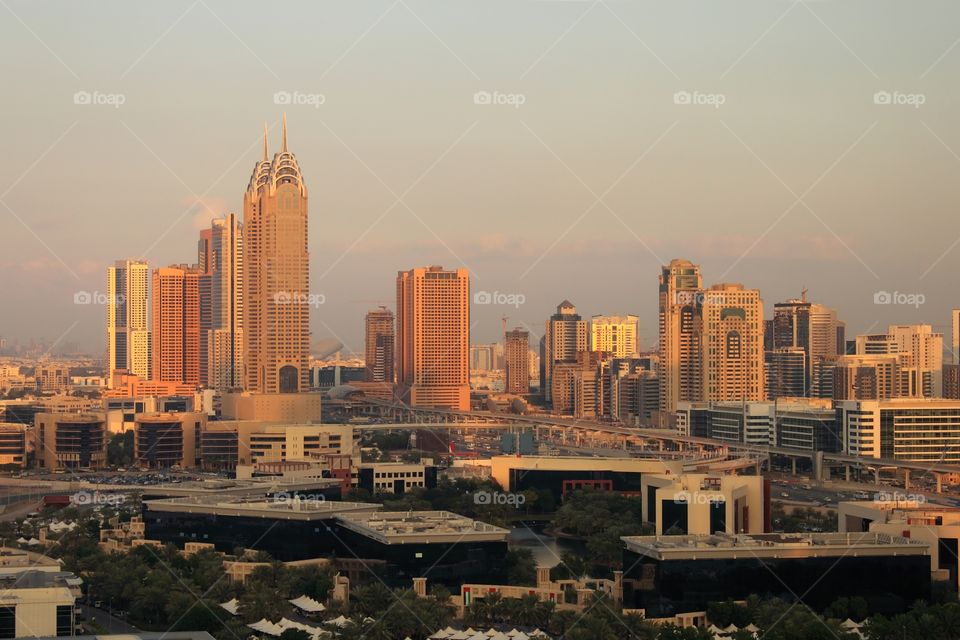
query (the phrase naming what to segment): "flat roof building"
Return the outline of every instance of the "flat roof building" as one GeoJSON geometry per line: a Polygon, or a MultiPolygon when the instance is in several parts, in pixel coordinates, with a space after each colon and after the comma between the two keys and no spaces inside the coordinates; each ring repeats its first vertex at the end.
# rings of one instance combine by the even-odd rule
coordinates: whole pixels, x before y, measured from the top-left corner
{"type": "Polygon", "coordinates": [[[840,597],[863,597],[872,611],[880,613],[901,612],[912,602],[927,597],[930,591],[929,547],[927,543],[898,536],[870,532],[861,533],[643,536],[624,537],[624,609],[643,609],[648,618],[668,617],[679,613],[705,610],[710,602],[744,599],[752,594],[777,596],[791,602],[801,593],[804,604],[820,611],[840,597]]]}

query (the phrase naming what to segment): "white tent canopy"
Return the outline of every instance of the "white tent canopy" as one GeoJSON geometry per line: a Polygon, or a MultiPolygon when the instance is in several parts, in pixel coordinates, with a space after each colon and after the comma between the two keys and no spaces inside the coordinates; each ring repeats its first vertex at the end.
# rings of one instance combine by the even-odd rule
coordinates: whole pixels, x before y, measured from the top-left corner
{"type": "Polygon", "coordinates": [[[236,616],[239,612],[239,601],[236,597],[226,602],[220,603],[219,604],[220,607],[225,610],[232,615],[236,616]]]}
{"type": "Polygon", "coordinates": [[[296,608],[308,613],[316,613],[325,611],[325,606],[317,600],[305,595],[302,595],[288,601],[296,608]]]}

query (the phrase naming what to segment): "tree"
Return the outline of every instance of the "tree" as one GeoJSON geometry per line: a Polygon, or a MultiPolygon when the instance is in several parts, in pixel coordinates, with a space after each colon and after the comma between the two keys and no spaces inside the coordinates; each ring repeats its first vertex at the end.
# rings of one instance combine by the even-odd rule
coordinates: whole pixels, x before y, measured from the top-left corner
{"type": "Polygon", "coordinates": [[[279,635],[280,640],[311,640],[312,636],[307,632],[301,629],[295,628],[288,628],[279,635]]]}

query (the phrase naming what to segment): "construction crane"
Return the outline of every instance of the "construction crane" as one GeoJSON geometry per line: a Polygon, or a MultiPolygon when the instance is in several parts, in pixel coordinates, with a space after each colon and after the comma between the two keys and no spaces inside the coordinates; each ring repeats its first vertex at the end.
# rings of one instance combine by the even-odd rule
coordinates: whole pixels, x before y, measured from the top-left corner
{"type": "Polygon", "coordinates": [[[509,318],[508,316],[504,315],[501,318],[502,330],[502,334],[505,336],[507,329],[507,325],[509,318]]]}

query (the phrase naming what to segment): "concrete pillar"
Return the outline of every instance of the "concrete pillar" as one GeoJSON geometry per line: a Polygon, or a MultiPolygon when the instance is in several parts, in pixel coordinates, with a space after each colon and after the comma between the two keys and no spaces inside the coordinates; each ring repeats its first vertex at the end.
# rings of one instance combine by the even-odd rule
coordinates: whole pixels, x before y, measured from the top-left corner
{"type": "Polygon", "coordinates": [[[911,487],[910,486],[910,470],[905,468],[904,473],[904,487],[906,491],[909,491],[911,487]]]}
{"type": "Polygon", "coordinates": [[[845,472],[845,478],[846,482],[850,482],[851,478],[851,473],[850,466],[849,464],[844,466],[845,472]]]}
{"type": "Polygon", "coordinates": [[[796,458],[795,457],[791,457],[791,471],[794,476],[797,474],[796,462],[796,458]]]}
{"type": "Polygon", "coordinates": [[[942,475],[938,473],[936,475],[935,473],[936,483],[936,490],[937,494],[942,493],[942,475]]]}
{"type": "Polygon", "coordinates": [[[550,567],[538,566],[536,569],[536,579],[538,588],[543,588],[551,582],[550,577],[550,567]]]}

